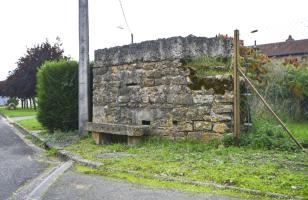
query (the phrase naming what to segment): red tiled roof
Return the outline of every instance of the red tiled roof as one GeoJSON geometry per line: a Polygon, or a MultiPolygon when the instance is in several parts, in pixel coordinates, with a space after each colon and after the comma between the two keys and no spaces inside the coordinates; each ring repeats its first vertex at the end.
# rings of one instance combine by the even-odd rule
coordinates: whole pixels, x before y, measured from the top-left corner
{"type": "Polygon", "coordinates": [[[270,57],[273,56],[280,56],[297,55],[308,54],[308,39],[305,39],[301,40],[295,40],[283,42],[266,44],[257,45],[257,48],[263,52],[265,54],[270,57]]]}

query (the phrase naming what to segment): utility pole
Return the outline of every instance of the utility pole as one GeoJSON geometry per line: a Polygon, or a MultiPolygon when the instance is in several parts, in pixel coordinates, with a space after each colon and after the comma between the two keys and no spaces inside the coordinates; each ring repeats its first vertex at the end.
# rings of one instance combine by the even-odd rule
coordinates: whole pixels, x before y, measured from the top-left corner
{"type": "Polygon", "coordinates": [[[239,65],[239,58],[240,60],[239,53],[239,30],[235,30],[234,33],[233,45],[234,49],[233,62],[233,93],[234,97],[233,104],[233,115],[234,127],[233,125],[235,138],[236,145],[240,146],[239,145],[240,137],[240,86],[238,69],[239,65]]]}
{"type": "Polygon", "coordinates": [[[89,66],[89,30],[88,7],[88,0],[79,0],[79,107],[79,121],[78,119],[79,134],[84,134],[86,133],[85,128],[86,123],[87,123],[89,118],[88,113],[89,113],[88,98],[88,94],[89,86],[88,88],[89,66]]]}
{"type": "Polygon", "coordinates": [[[132,32],[131,34],[131,44],[135,43],[134,42],[134,37],[132,32]]]}

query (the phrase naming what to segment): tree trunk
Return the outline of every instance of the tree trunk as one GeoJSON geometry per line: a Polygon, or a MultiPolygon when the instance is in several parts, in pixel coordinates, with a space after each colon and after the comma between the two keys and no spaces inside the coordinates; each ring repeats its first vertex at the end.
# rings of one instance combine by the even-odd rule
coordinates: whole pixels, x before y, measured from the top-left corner
{"type": "Polygon", "coordinates": [[[32,98],[34,109],[36,109],[36,102],[35,97],[32,98]]]}
{"type": "Polygon", "coordinates": [[[32,100],[33,99],[29,98],[30,107],[32,110],[32,100]]]}
{"type": "Polygon", "coordinates": [[[24,106],[24,102],[22,98],[21,100],[21,107],[23,110],[24,106]]]}

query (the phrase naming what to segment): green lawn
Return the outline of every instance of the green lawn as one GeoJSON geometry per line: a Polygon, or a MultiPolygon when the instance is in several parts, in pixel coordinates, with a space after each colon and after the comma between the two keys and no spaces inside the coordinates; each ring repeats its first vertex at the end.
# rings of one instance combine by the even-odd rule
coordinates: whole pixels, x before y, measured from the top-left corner
{"type": "Polygon", "coordinates": [[[76,153],[87,159],[99,161],[104,164],[97,169],[92,169],[85,167],[77,166],[78,170],[88,173],[94,173],[126,179],[131,181],[159,187],[163,186],[168,187],[172,187],[192,191],[208,191],[234,195],[245,198],[263,198],[235,192],[230,190],[219,190],[211,188],[187,183],[192,181],[209,182],[213,182],[221,184],[226,184],[242,188],[254,189],[272,192],[294,196],[301,196],[308,197],[308,155],[302,152],[294,152],[267,150],[256,150],[248,148],[238,148],[234,147],[224,148],[215,148],[203,143],[195,141],[179,141],[175,142],[167,140],[151,139],[135,147],[131,147],[121,144],[116,144],[101,146],[95,145],[92,139],[88,138],[66,148],[66,150],[76,153]],[[127,156],[117,157],[109,157],[116,152],[120,152],[127,156]],[[103,158],[97,155],[108,155],[103,158]],[[184,180],[185,183],[176,180],[184,180]]]}
{"type": "Polygon", "coordinates": [[[300,142],[306,144],[304,145],[308,145],[308,122],[304,123],[290,122],[291,123],[287,123],[287,127],[291,130],[294,135],[300,142]]]}
{"type": "Polygon", "coordinates": [[[4,107],[0,107],[0,113],[1,113],[6,116],[9,117],[14,117],[31,116],[36,116],[37,114],[37,110],[31,109],[24,109],[18,108],[15,110],[9,110],[4,107]]]}
{"type": "Polygon", "coordinates": [[[26,120],[21,120],[17,121],[17,123],[28,130],[32,131],[35,130],[44,130],[43,126],[39,123],[37,119],[28,119],[26,120]]]}

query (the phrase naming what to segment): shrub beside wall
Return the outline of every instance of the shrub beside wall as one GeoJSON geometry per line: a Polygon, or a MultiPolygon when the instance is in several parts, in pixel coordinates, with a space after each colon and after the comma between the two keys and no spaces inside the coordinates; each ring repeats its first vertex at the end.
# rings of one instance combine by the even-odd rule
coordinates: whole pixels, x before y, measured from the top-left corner
{"type": "Polygon", "coordinates": [[[59,130],[64,131],[78,129],[78,66],[77,62],[73,61],[59,60],[61,61],[50,61],[45,63],[38,72],[37,77],[37,93],[39,109],[38,110],[38,118],[39,122],[50,131],[59,130]]]}

